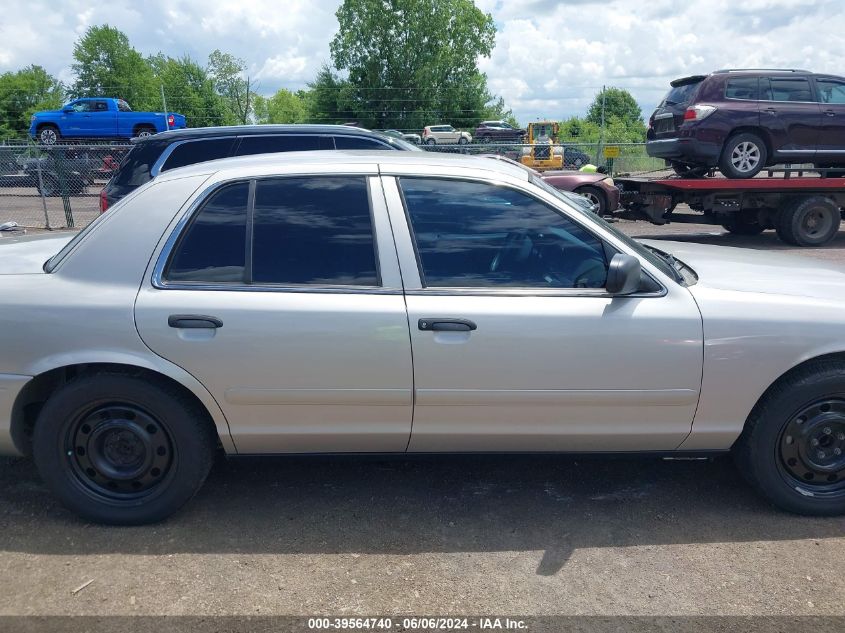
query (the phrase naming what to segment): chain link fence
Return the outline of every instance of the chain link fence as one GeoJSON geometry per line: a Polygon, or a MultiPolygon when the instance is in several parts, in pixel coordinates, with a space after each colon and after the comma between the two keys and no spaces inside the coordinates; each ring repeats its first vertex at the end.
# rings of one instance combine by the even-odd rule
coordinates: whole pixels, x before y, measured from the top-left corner
{"type": "MultiPolygon", "coordinates": [[[[21,143],[0,145],[0,227],[9,222],[28,229],[82,228],[100,214],[99,194],[130,148],[130,144],[73,144],[48,146],[21,143]]],[[[596,144],[567,143],[551,146],[553,156],[562,156],[563,169],[578,169],[588,163],[598,166],[605,166],[611,175],[644,173],[663,169],[663,161],[646,156],[645,144],[618,144],[602,146],[596,144]],[[604,158],[606,148],[618,148],[618,157],[604,158]]],[[[497,154],[519,161],[522,156],[530,154],[532,145],[504,143],[472,143],[449,145],[422,145],[426,151],[449,152],[471,155],[497,154]]]]}

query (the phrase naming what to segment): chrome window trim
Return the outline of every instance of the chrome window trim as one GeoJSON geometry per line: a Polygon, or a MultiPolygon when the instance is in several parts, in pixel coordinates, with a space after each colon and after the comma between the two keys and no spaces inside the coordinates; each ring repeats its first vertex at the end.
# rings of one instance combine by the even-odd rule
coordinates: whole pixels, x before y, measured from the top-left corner
{"type": "MultiPolygon", "coordinates": [[[[327,174],[284,174],[260,176],[244,176],[223,180],[210,185],[197,196],[172,229],[160,251],[150,279],[152,288],[167,290],[240,291],[346,294],[402,294],[402,288],[379,286],[296,284],[245,283],[172,281],[165,279],[164,272],[173,250],[187,226],[208,199],[223,187],[241,182],[256,183],[261,180],[269,180],[290,177],[331,177],[346,176],[363,178],[367,187],[367,191],[373,237],[373,245],[377,278],[382,282],[381,264],[370,179],[373,175],[350,173],[327,174]]],[[[247,233],[250,233],[249,225],[250,215],[248,210],[247,225],[247,233]]],[[[254,188],[250,183],[250,192],[254,188]]]]}
{"type": "MultiPolygon", "coordinates": [[[[421,287],[405,291],[407,295],[424,296],[458,295],[463,296],[479,295],[524,297],[529,296],[614,298],[619,297],[662,297],[668,294],[667,287],[641,264],[642,270],[660,289],[655,291],[620,295],[609,293],[604,289],[572,288],[554,288],[546,289],[534,287],[501,287],[497,288],[473,287],[426,286],[424,273],[414,232],[401,183],[401,178],[445,179],[488,184],[506,187],[530,197],[539,203],[573,222],[605,245],[609,242],[603,236],[594,232],[592,227],[573,214],[567,213],[545,200],[519,186],[498,179],[492,180],[464,176],[442,175],[438,176],[424,175],[384,174],[383,177],[392,177],[402,205],[402,211],[410,237],[421,287]]],[[[620,252],[627,253],[619,245],[611,243],[611,247],[620,252]]]]}

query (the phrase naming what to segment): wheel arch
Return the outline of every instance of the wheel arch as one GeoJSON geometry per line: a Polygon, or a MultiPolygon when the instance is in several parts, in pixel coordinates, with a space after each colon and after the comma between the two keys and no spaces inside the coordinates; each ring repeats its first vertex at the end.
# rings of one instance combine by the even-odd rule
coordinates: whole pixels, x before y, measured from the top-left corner
{"type": "Polygon", "coordinates": [[[736,439],[733,445],[735,446],[740,440],[743,434],[748,427],[749,422],[771,393],[798,374],[802,372],[810,365],[821,362],[835,362],[841,364],[845,369],[845,351],[838,351],[824,354],[805,359],[784,372],[771,383],[758,398],[743,423],[742,432],[736,439]]]}
{"type": "Polygon", "coordinates": [[[771,138],[764,128],[760,126],[748,125],[744,125],[731,129],[726,135],[722,144],[722,149],[720,156],[724,153],[727,143],[733,136],[744,133],[751,133],[756,135],[762,139],[766,147],[767,157],[766,165],[772,165],[774,151],[771,138]]]}
{"type": "Polygon", "coordinates": [[[95,371],[147,377],[163,381],[176,388],[194,401],[207,416],[209,424],[214,426],[223,449],[228,453],[237,453],[225,416],[212,396],[195,378],[177,366],[168,367],[156,366],[141,359],[115,359],[60,363],[35,373],[32,379],[19,392],[12,407],[11,424],[11,435],[14,446],[23,455],[30,455],[32,433],[38,415],[43,405],[58,388],[81,373],[95,371]]]}
{"type": "Polygon", "coordinates": [[[141,130],[148,129],[152,130],[154,134],[157,132],[157,128],[153,123],[149,122],[139,122],[134,125],[132,129],[132,135],[136,136],[141,130]]]}

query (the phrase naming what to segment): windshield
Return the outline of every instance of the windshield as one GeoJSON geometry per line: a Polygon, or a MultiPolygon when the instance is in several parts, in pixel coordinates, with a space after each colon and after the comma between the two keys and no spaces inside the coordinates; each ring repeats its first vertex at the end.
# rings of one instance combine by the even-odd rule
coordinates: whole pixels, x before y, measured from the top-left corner
{"type": "Polygon", "coordinates": [[[678,279],[677,271],[665,259],[630,237],[618,230],[595,213],[587,210],[581,205],[576,206],[565,196],[566,192],[562,192],[551,186],[540,177],[532,173],[530,182],[564,202],[577,211],[583,219],[594,225],[602,228],[611,233],[634,252],[672,279],[678,279]]]}

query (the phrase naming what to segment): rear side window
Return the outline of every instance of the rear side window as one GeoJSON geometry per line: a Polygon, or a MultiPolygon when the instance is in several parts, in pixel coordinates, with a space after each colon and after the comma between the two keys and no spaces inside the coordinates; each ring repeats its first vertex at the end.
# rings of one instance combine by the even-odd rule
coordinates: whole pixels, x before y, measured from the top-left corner
{"type": "Polygon", "coordinates": [[[229,137],[224,139],[212,139],[191,141],[185,142],[175,146],[161,168],[162,172],[180,167],[191,165],[203,162],[227,157],[230,152],[234,139],[229,137]]]}
{"type": "Polygon", "coordinates": [[[819,100],[821,103],[834,104],[845,104],[845,82],[829,79],[817,79],[816,83],[819,94],[819,100]]]}
{"type": "Polygon", "coordinates": [[[392,149],[389,145],[374,139],[369,139],[358,137],[335,136],[335,145],[337,149],[364,150],[377,150],[392,149]]]}
{"type": "Polygon", "coordinates": [[[698,87],[703,79],[688,82],[671,88],[664,99],[661,105],[677,105],[690,103],[698,87]]]}
{"type": "Polygon", "coordinates": [[[165,148],[164,144],[149,141],[136,144],[126,155],[122,161],[112,181],[115,185],[125,187],[138,187],[152,179],[151,172],[152,167],[161,155],[165,148]]]}
{"type": "Polygon", "coordinates": [[[195,216],[176,246],[165,276],[172,281],[211,282],[243,282],[245,273],[247,208],[249,191],[249,182],[242,182],[224,187],[212,195],[195,216]]]}
{"type": "Polygon", "coordinates": [[[760,82],[761,94],[761,99],[766,100],[784,102],[812,102],[813,98],[808,78],[796,77],[774,77],[772,78],[761,78],[760,82]]]}
{"type": "Polygon", "coordinates": [[[757,77],[738,77],[727,80],[725,98],[744,100],[759,100],[759,95],[758,85],[759,81],[757,77]]]}
{"type": "Polygon", "coordinates": [[[276,135],[274,136],[248,136],[241,138],[239,147],[236,152],[237,156],[282,152],[321,150],[320,137],[314,136],[292,135],[276,135]]]}
{"type": "Polygon", "coordinates": [[[258,181],[254,207],[252,278],[255,283],[378,286],[379,282],[367,184],[363,177],[326,177],[283,178],[258,181]]]}

